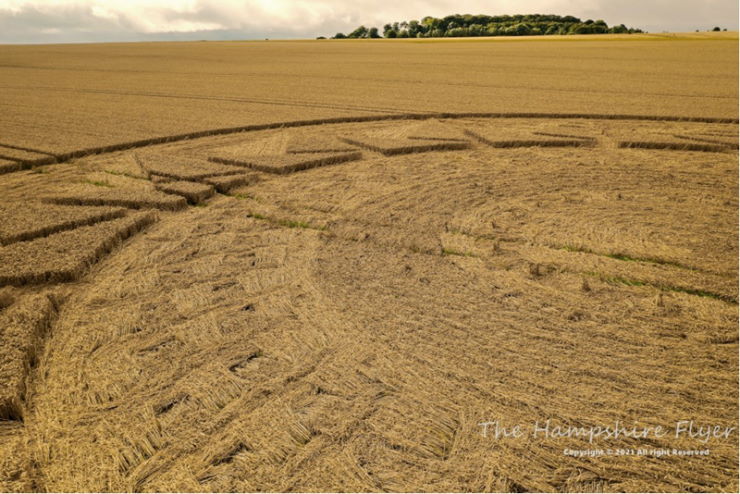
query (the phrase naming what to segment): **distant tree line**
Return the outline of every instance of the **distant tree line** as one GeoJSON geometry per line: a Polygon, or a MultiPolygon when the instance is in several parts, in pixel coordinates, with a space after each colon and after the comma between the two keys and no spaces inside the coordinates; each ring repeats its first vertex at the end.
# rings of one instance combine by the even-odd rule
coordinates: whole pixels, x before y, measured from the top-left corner
{"type": "Polygon", "coordinates": [[[397,22],[383,26],[382,37],[378,28],[361,26],[348,34],[338,33],[331,39],[383,38],[428,38],[451,37],[503,36],[587,34],[626,33],[641,33],[641,29],[629,28],[622,24],[610,27],[602,20],[582,20],[572,16],[544,15],[537,14],[525,15],[506,15],[494,16],[465,14],[467,15],[452,15],[441,18],[427,16],[420,20],[397,22]]]}

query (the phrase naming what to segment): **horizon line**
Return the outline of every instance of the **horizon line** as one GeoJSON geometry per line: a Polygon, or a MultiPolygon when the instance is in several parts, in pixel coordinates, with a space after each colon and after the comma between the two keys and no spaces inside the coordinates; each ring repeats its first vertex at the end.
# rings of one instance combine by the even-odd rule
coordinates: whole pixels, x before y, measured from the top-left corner
{"type": "MultiPolygon", "coordinates": [[[[97,41],[36,41],[12,42],[0,41],[0,46],[76,45],[109,44],[162,43],[182,43],[205,42],[217,43],[228,42],[295,42],[299,41],[356,42],[423,42],[504,41],[573,40],[588,38],[594,40],[598,39],[624,41],[637,38],[661,38],[667,40],[685,40],[705,37],[707,41],[734,41],[739,39],[740,30],[727,30],[723,31],[668,31],[632,33],[565,34],[507,36],[428,37],[422,38],[356,38],[332,39],[327,36],[320,39],[323,35],[312,37],[280,38],[259,37],[255,38],[211,39],[196,38],[190,39],[148,39],[97,41]]],[[[163,32],[150,34],[154,35],[177,35],[179,32],[163,32]]]]}

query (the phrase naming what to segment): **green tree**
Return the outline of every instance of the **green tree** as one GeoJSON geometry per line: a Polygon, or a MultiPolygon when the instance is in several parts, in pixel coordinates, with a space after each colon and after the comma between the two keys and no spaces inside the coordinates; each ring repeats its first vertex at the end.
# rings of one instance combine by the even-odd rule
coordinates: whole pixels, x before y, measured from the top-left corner
{"type": "Polygon", "coordinates": [[[620,26],[613,26],[609,31],[612,33],[628,33],[628,28],[623,24],[618,25],[620,26]]]}
{"type": "Polygon", "coordinates": [[[410,37],[417,37],[417,36],[421,31],[422,27],[419,22],[420,21],[412,20],[408,22],[408,32],[410,37]]]}
{"type": "Polygon", "coordinates": [[[364,26],[360,26],[349,34],[348,37],[351,38],[355,39],[360,38],[366,38],[368,34],[368,29],[364,26]]]}
{"type": "Polygon", "coordinates": [[[469,35],[472,36],[483,36],[485,33],[485,29],[483,25],[477,24],[471,24],[468,29],[469,35]]]}
{"type": "MultiPolygon", "coordinates": [[[[486,15],[456,14],[438,18],[429,16],[423,17],[420,21],[414,20],[390,23],[383,26],[383,36],[387,38],[408,37],[460,37],[464,36],[533,35],[593,34],[612,33],[639,33],[644,31],[634,28],[629,28],[622,24],[610,28],[603,19],[594,20],[588,19],[583,21],[575,16],[544,15],[540,14],[490,16],[486,15]]],[[[373,38],[379,35],[378,29],[361,26],[347,35],[334,36],[340,39],[344,37],[357,38],[373,38]]],[[[720,27],[715,27],[713,31],[719,31],[720,27]]]]}
{"type": "Polygon", "coordinates": [[[464,37],[469,35],[469,31],[467,28],[463,27],[455,27],[448,29],[446,32],[446,36],[449,37],[464,37]]]}
{"type": "Polygon", "coordinates": [[[513,26],[512,27],[514,36],[515,35],[520,36],[527,35],[531,34],[531,28],[528,24],[524,23],[519,23],[513,26]]]}

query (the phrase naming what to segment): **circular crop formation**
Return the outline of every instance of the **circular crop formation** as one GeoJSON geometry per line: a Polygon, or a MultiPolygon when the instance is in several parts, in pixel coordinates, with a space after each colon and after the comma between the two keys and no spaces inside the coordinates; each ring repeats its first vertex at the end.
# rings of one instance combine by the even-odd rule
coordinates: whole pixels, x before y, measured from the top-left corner
{"type": "MultiPolygon", "coordinates": [[[[552,149],[551,157],[587,157],[606,164],[613,157],[620,160],[632,159],[619,150],[640,150],[638,161],[650,150],[650,159],[702,161],[706,157],[732,163],[738,146],[737,123],[720,119],[703,121],[655,120],[639,117],[614,119],[582,118],[490,118],[420,119],[416,117],[404,120],[377,118],[370,122],[327,124],[286,124],[287,128],[247,131],[198,139],[158,145],[142,145],[131,151],[88,156],[77,180],[68,174],[57,180],[52,167],[40,168],[48,159],[15,160],[5,171],[17,171],[34,166],[33,185],[32,201],[20,208],[5,204],[0,241],[4,247],[0,285],[20,285],[77,280],[85,270],[121,239],[153,222],[156,216],[148,213],[125,214],[127,210],[179,211],[188,204],[201,205],[216,192],[227,195],[255,183],[315,168],[373,159],[421,154],[435,161],[434,153],[456,153],[454,159],[461,163],[484,152],[507,151],[499,156],[512,156],[512,150],[541,155],[540,148],[552,149]],[[84,231],[101,238],[98,244],[86,242],[86,248],[70,245],[71,257],[63,256],[65,249],[47,246],[55,238],[63,244],[84,231]],[[71,234],[62,233],[82,227],[87,229],[71,234]],[[108,228],[91,226],[105,221],[108,228]]],[[[29,199],[21,177],[13,177],[20,184],[8,191],[9,198],[29,199]]],[[[389,161],[387,172],[392,174],[394,163],[389,161]]]]}
{"type": "MultiPolygon", "coordinates": [[[[479,434],[478,422],[503,416],[513,424],[549,419],[561,424],[576,423],[584,406],[595,419],[670,423],[690,417],[735,422],[732,373],[715,371],[733,360],[737,341],[737,120],[567,115],[465,115],[395,116],[222,129],[63,155],[6,157],[0,181],[0,311],[0,347],[9,349],[0,374],[0,418],[24,423],[7,443],[29,448],[26,434],[57,453],[33,456],[46,473],[45,487],[54,490],[404,490],[642,490],[716,487],[732,482],[721,473],[734,458],[732,444],[713,444],[712,457],[647,460],[634,472],[629,458],[593,458],[593,472],[583,472],[576,458],[562,456],[563,443],[492,442],[479,434]],[[699,395],[690,391],[699,384],[711,388],[699,395]],[[77,480],[54,472],[80,472],[77,480]],[[488,478],[494,464],[500,477],[488,478]],[[396,472],[388,478],[371,472],[396,472]]],[[[0,463],[5,475],[32,476],[28,462],[0,463]]]]}

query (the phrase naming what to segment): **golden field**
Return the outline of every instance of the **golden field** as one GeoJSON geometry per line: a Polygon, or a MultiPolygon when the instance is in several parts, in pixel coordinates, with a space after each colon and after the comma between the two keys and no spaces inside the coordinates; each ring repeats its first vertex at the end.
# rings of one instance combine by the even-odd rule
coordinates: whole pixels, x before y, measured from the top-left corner
{"type": "Polygon", "coordinates": [[[660,35],[565,36],[557,39],[379,40],[353,40],[159,43],[91,45],[0,46],[0,142],[56,153],[203,130],[285,121],[349,116],[439,112],[536,112],[737,117],[738,98],[737,33],[705,33],[672,38],[660,35]]]}
{"type": "Polygon", "coordinates": [[[509,39],[223,42],[0,47],[0,415],[0,491],[391,491],[736,492],[738,488],[738,33],[509,39]],[[664,427],[670,434],[618,438],[531,435],[533,424],[548,421],[554,427],[664,427]],[[733,430],[713,437],[672,432],[681,421],[733,430]],[[520,423],[530,434],[498,438],[480,425],[495,421],[509,429],[520,423]],[[652,450],[651,454],[577,456],[571,452],[652,450]],[[674,450],[711,452],[694,456],[654,454],[674,450]]]}

